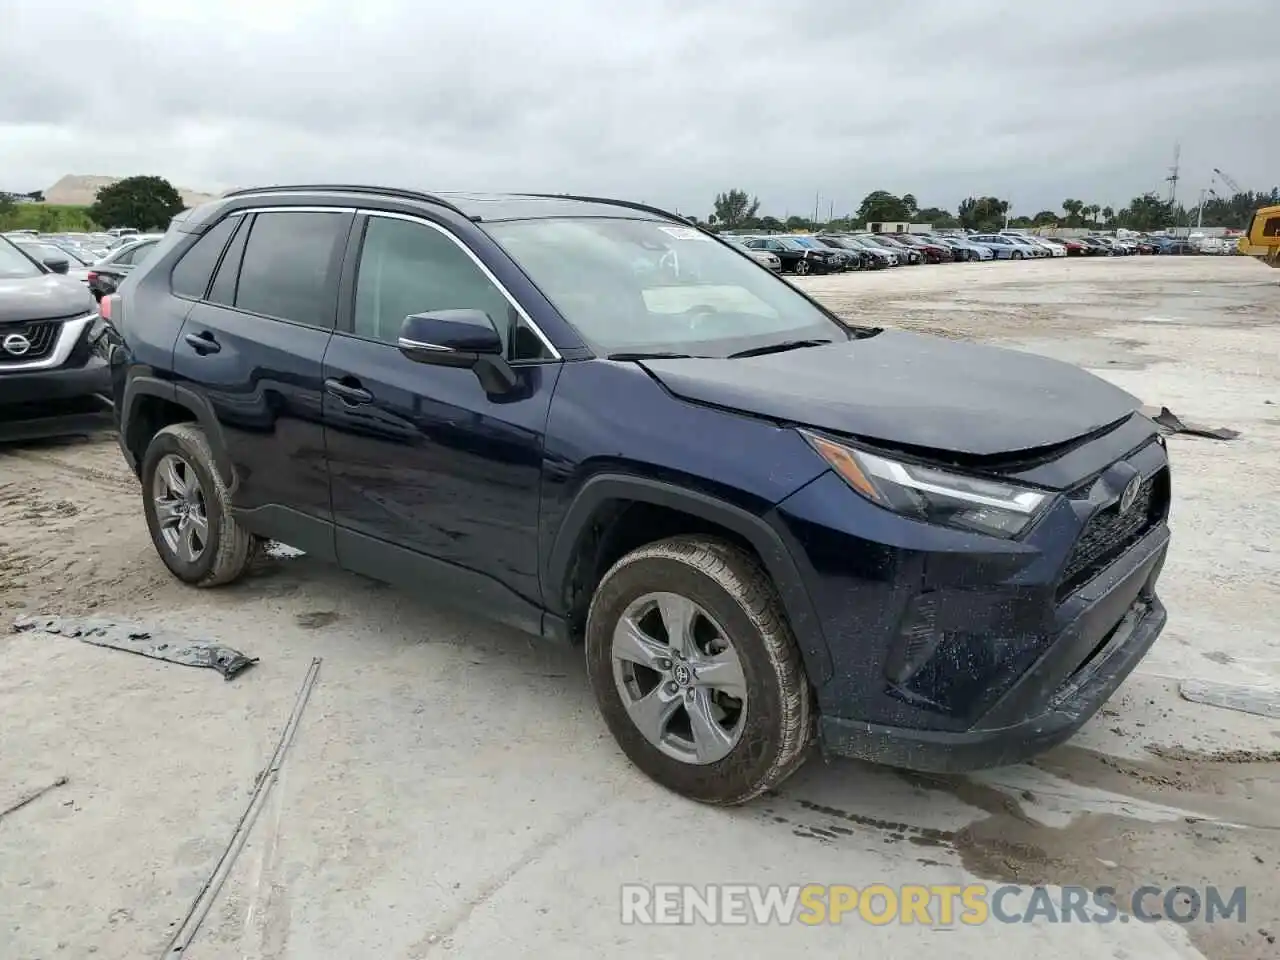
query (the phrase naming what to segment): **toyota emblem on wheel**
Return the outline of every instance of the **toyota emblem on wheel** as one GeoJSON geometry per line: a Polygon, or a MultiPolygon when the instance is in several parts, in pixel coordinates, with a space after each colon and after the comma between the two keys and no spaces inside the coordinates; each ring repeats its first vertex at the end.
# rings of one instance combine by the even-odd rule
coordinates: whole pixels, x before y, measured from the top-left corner
{"type": "Polygon", "coordinates": [[[1142,476],[1136,475],[1128,482],[1121,495],[1118,506],[1118,510],[1120,514],[1124,514],[1128,512],[1136,500],[1142,485],[1142,476]]]}
{"type": "Polygon", "coordinates": [[[30,350],[31,344],[27,337],[21,334],[8,334],[0,343],[8,354],[16,357],[20,357],[24,355],[30,350]]]}

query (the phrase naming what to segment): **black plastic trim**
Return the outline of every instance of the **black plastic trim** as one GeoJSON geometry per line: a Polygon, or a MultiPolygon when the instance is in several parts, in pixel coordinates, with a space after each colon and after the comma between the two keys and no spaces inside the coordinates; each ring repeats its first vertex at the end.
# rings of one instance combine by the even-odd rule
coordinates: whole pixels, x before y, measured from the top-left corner
{"type": "Polygon", "coordinates": [[[810,683],[818,687],[830,677],[832,668],[829,650],[813,604],[797,566],[778,533],[764,519],[723,500],[670,483],[622,474],[598,474],[584,482],[565,515],[543,566],[543,594],[554,615],[567,611],[568,574],[582,538],[590,534],[590,524],[598,509],[608,501],[621,500],[648,503],[689,513],[721,526],[743,537],[755,548],[777,588],[804,659],[810,683]]]}

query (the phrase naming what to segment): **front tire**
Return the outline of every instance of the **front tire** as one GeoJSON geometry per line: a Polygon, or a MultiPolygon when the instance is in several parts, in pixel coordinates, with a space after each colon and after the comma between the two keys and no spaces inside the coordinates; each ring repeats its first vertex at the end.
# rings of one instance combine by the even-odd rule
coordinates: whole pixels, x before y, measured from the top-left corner
{"type": "Polygon", "coordinates": [[[207,438],[198,425],[184,422],[166,426],[154,435],[143,458],[140,471],[146,521],[158,554],[172,573],[184,582],[203,587],[227,584],[239,578],[251,564],[257,540],[237,523],[231,513],[230,495],[217,470],[207,438]]]}
{"type": "Polygon", "coordinates": [[[793,266],[793,272],[798,276],[803,276],[808,275],[811,271],[811,267],[807,260],[802,259],[796,261],[793,266]]]}
{"type": "Polygon", "coordinates": [[[620,559],[602,578],[588,613],[585,648],[589,676],[602,716],[623,752],[645,774],[668,789],[701,802],[728,805],[744,803],[783,781],[802,764],[812,734],[811,695],[796,642],[771,579],[754,558],[727,542],[695,537],[677,537],[643,546],[620,559]]]}

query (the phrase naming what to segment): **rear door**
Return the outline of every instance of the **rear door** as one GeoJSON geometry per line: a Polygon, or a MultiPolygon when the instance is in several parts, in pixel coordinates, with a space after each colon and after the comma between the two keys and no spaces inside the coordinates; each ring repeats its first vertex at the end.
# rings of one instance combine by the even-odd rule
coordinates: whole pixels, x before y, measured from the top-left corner
{"type": "Polygon", "coordinates": [[[236,473],[232,499],[238,516],[251,531],[332,558],[332,516],[321,412],[322,362],[334,329],[338,281],[353,215],[351,210],[273,208],[243,213],[205,295],[190,309],[175,347],[173,368],[180,382],[208,399],[222,435],[219,439],[236,473]]]}
{"type": "Polygon", "coordinates": [[[325,395],[323,401],[339,561],[345,567],[382,580],[442,591],[500,620],[537,631],[541,599],[538,556],[538,521],[545,421],[560,365],[557,356],[504,288],[450,229],[427,219],[369,211],[358,222],[340,309],[339,328],[324,360],[325,395]],[[488,395],[473,370],[415,363],[396,347],[401,324],[407,315],[443,309],[479,309],[490,315],[502,337],[519,385],[500,396],[488,395]]]}

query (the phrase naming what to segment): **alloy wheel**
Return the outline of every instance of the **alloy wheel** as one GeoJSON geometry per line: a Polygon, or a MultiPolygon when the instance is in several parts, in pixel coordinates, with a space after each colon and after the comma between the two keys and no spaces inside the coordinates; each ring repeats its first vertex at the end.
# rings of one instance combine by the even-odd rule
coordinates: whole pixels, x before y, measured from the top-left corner
{"type": "Polygon", "coordinates": [[[209,546],[209,525],[205,494],[192,464],[176,454],[165,455],[156,466],[152,487],[152,495],[157,521],[163,541],[174,556],[187,563],[195,563],[209,546]]]}
{"type": "Polygon", "coordinates": [[[794,270],[797,275],[807,275],[810,271],[810,266],[806,260],[798,260],[795,265],[794,270]]]}
{"type": "Polygon", "coordinates": [[[747,692],[742,662],[722,627],[703,607],[678,593],[647,593],[629,604],[614,628],[611,656],[615,683],[627,715],[646,740],[664,754],[682,762],[698,765],[713,764],[728,755],[739,741],[746,720],[747,692]]]}

